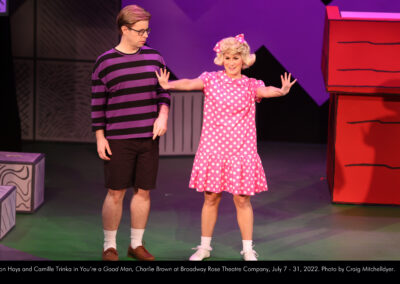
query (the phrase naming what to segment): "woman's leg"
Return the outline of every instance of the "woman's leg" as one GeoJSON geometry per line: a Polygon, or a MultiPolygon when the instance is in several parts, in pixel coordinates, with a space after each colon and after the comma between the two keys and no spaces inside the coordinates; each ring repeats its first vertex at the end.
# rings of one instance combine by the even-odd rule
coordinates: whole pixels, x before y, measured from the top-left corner
{"type": "Polygon", "coordinates": [[[218,209],[222,194],[218,193],[204,192],[204,202],[202,210],[201,219],[201,244],[197,247],[197,251],[188,259],[194,261],[199,261],[210,256],[210,251],[212,250],[211,246],[210,246],[214,228],[217,220],[218,214],[218,209]]]}
{"type": "Polygon", "coordinates": [[[252,206],[250,200],[250,196],[240,195],[234,195],[233,199],[237,212],[237,219],[239,227],[241,232],[243,247],[241,254],[243,255],[245,260],[257,260],[257,253],[253,249],[252,241],[254,217],[253,216],[253,211],[252,206]]]}
{"type": "Polygon", "coordinates": [[[219,193],[205,192],[204,197],[204,202],[202,210],[201,219],[201,228],[202,236],[205,237],[212,237],[213,231],[217,220],[218,214],[218,210],[222,194],[223,193],[219,193]]]}
{"type": "Polygon", "coordinates": [[[250,196],[240,195],[234,195],[234,197],[233,198],[237,213],[237,219],[241,234],[243,240],[252,240],[253,230],[253,211],[252,206],[250,200],[250,196]]]}

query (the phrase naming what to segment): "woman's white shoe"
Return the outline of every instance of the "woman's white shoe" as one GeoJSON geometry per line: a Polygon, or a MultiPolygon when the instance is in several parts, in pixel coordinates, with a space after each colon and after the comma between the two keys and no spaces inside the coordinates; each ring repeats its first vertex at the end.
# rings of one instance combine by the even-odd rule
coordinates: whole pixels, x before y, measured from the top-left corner
{"type": "Polygon", "coordinates": [[[244,257],[242,258],[246,261],[257,261],[258,259],[257,260],[258,255],[255,250],[254,250],[250,249],[252,250],[242,251],[239,253],[244,257]]]}
{"type": "Polygon", "coordinates": [[[201,246],[197,246],[196,248],[193,248],[193,250],[198,250],[188,259],[191,261],[200,261],[206,258],[209,258],[210,256],[210,251],[213,249],[210,247],[206,248],[201,246]]]}

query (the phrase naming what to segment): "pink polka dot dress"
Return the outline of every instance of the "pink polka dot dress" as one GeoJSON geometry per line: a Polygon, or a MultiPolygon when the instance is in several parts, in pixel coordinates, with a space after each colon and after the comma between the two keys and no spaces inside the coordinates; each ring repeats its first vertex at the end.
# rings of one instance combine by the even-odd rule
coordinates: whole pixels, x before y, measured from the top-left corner
{"type": "Polygon", "coordinates": [[[189,185],[190,188],[195,188],[200,192],[206,191],[218,193],[226,191],[236,195],[252,195],[268,190],[264,170],[259,156],[257,152],[257,146],[255,120],[256,89],[264,85],[263,81],[243,76],[239,79],[233,79],[227,76],[225,71],[205,72],[198,77],[204,82],[204,89],[205,99],[202,132],[198,149],[195,157],[189,185]]]}

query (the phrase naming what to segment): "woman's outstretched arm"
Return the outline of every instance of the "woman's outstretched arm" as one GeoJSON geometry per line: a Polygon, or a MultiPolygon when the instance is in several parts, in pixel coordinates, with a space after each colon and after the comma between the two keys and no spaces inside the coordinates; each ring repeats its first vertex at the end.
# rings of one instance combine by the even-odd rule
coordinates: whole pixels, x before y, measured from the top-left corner
{"type": "Polygon", "coordinates": [[[291,82],[290,83],[291,78],[291,74],[287,75],[286,71],[284,75],[285,76],[281,75],[281,78],[282,86],[280,89],[272,86],[262,87],[258,88],[257,91],[257,98],[261,99],[264,98],[268,98],[284,96],[289,93],[290,89],[297,80],[297,79],[291,82]]]}
{"type": "Polygon", "coordinates": [[[158,74],[156,70],[155,72],[157,77],[160,85],[163,89],[168,90],[170,89],[175,90],[189,91],[194,90],[203,90],[204,86],[204,84],[202,80],[198,78],[192,79],[183,79],[172,81],[168,81],[170,74],[166,69],[160,69],[160,74],[158,74]]]}

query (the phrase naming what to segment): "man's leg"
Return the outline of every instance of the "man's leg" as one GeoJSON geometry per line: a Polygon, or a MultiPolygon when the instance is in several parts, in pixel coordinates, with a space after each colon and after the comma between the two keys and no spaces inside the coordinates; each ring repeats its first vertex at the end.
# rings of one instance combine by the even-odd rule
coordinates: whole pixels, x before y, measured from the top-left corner
{"type": "Polygon", "coordinates": [[[117,232],[121,219],[122,215],[123,201],[126,189],[120,190],[113,190],[109,189],[103,204],[102,214],[104,237],[103,260],[118,260],[118,256],[116,251],[117,247],[116,242],[116,236],[117,232]]]}
{"type": "Polygon", "coordinates": [[[139,190],[135,191],[131,201],[130,207],[131,215],[131,230],[134,230],[132,236],[133,238],[131,243],[132,249],[142,245],[142,237],[148,220],[150,209],[150,190],[137,189],[139,190]]]}
{"type": "Polygon", "coordinates": [[[154,258],[144,247],[142,241],[143,236],[148,220],[150,209],[150,191],[156,187],[156,180],[158,168],[158,139],[154,140],[150,138],[141,140],[140,150],[137,157],[135,179],[135,191],[131,201],[130,209],[131,213],[131,245],[128,250],[128,255],[141,260],[154,260],[154,258]]]}
{"type": "Polygon", "coordinates": [[[122,215],[123,203],[124,196],[126,192],[126,189],[120,190],[113,190],[109,189],[103,204],[102,212],[103,228],[105,230],[113,231],[118,229],[122,215]]]}
{"type": "Polygon", "coordinates": [[[131,201],[130,212],[131,210],[131,245],[128,250],[128,255],[139,260],[150,261],[155,260],[154,256],[149,253],[145,248],[142,241],[147,222],[149,216],[150,208],[150,191],[148,190],[138,189],[134,194],[131,201]]]}

